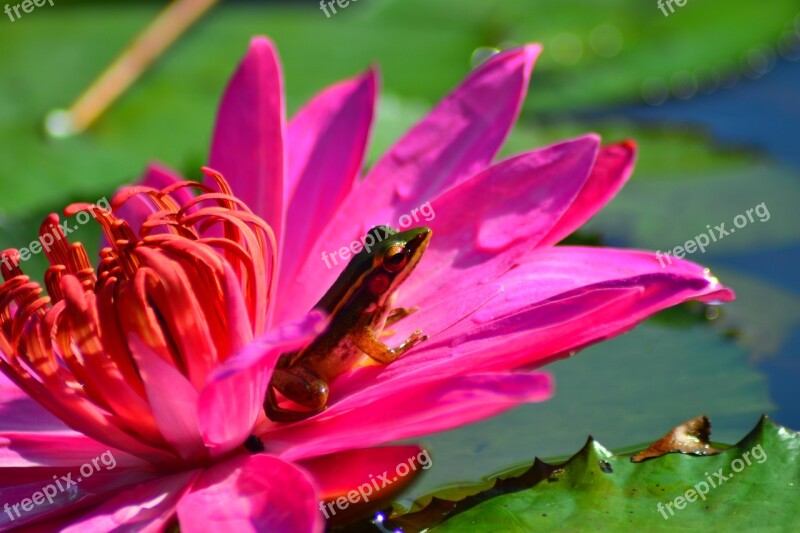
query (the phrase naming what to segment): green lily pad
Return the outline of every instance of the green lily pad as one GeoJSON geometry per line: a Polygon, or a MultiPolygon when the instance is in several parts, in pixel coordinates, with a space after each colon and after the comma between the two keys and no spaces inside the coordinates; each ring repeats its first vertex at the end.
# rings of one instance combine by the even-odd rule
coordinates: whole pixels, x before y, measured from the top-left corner
{"type": "Polygon", "coordinates": [[[775,47],[778,38],[791,30],[797,8],[794,0],[775,0],[763,5],[744,0],[712,0],[688,4],[667,19],[655,5],[629,0],[605,2],[601,11],[589,0],[539,2],[534,4],[493,1],[468,3],[451,0],[361,0],[328,19],[315,5],[301,7],[284,5],[220,5],[191,30],[84,135],[68,140],[46,140],[40,131],[47,111],[69,105],[155,15],[160,6],[148,3],[92,4],[62,4],[38,11],[15,23],[7,22],[0,36],[0,64],[5,80],[0,86],[0,181],[0,215],[14,217],[58,203],[64,195],[88,197],[136,178],[148,160],[157,159],[194,174],[205,159],[218,97],[253,34],[268,34],[276,41],[285,67],[289,110],[293,110],[323,86],[378,64],[383,71],[385,91],[429,107],[462,79],[469,69],[472,52],[480,47],[541,40],[547,48],[534,77],[528,107],[538,110],[567,110],[638,98],[642,81],[655,76],[667,80],[677,71],[693,72],[729,61],[736,63],[755,46],[775,47]],[[575,65],[563,64],[564,50],[576,38],[586,51],[575,65]],[[619,54],[609,56],[608,39],[622,42],[619,54]]]}
{"type": "Polygon", "coordinates": [[[452,498],[459,499],[478,491],[495,473],[530,460],[531,450],[541,457],[564,457],[568,450],[575,450],[591,433],[614,450],[651,440],[653,436],[703,411],[715,422],[715,437],[722,442],[733,442],[752,427],[752,420],[761,413],[773,411],[766,377],[750,365],[747,352],[706,325],[665,325],[662,319],[651,319],[629,333],[590,347],[573,357],[548,365],[544,370],[554,373],[557,394],[547,402],[522,406],[508,413],[470,426],[416,440],[431,450],[434,467],[396,503],[406,511],[426,495],[448,489],[452,498]]]}
{"type": "Polygon", "coordinates": [[[434,32],[459,27],[480,38],[480,46],[506,45],[535,41],[546,45],[533,84],[534,97],[528,101],[528,109],[540,111],[566,110],[641,99],[643,91],[653,92],[652,99],[659,102],[662,89],[668,95],[691,96],[698,86],[710,90],[722,83],[733,83],[743,74],[755,76],[767,65],[774,64],[779,40],[794,33],[798,6],[793,0],[781,0],[768,3],[753,3],[746,0],[707,0],[703,2],[688,2],[683,8],[673,4],[675,12],[666,17],[655,1],[609,0],[599,5],[591,0],[524,2],[465,2],[450,0],[433,2],[404,0],[386,3],[369,21],[377,25],[392,24],[425,27],[434,32]]]}
{"type": "Polygon", "coordinates": [[[215,112],[225,84],[246,50],[251,35],[267,34],[277,43],[285,71],[289,111],[293,111],[325,85],[359,73],[377,61],[385,71],[387,84],[397,85],[400,92],[425,80],[433,80],[438,98],[468,72],[470,47],[462,30],[429,32],[400,27],[376,27],[352,17],[341,17],[330,23],[319,10],[295,9],[285,6],[218,7],[187,34],[139,80],[85,133],[72,139],[48,140],[42,133],[43,119],[50,110],[68,106],[157,13],[158,6],[142,4],[102,5],[61,5],[32,15],[0,32],[0,64],[7,82],[0,85],[0,161],[0,214],[9,219],[59,203],[64,196],[93,197],[99,191],[107,193],[123,183],[135,180],[149,160],[159,160],[194,175],[205,161],[215,112]],[[411,42],[426,51],[425,60],[413,65],[407,60],[415,54],[394,45],[401,41],[411,42]]]}
{"type": "MultiPolygon", "coordinates": [[[[716,455],[699,456],[671,453],[637,463],[632,462],[629,454],[615,454],[591,437],[578,453],[563,462],[536,462],[524,472],[506,476],[495,481],[491,490],[472,497],[453,506],[439,500],[432,504],[442,512],[458,513],[430,531],[442,533],[453,531],[500,531],[515,532],[569,530],[618,531],[622,530],[667,531],[694,529],[780,531],[796,530],[800,525],[800,517],[793,510],[800,492],[800,434],[762,417],[754,429],[739,442],[716,455]]],[[[413,516],[399,518],[406,524],[413,516]]],[[[419,530],[406,526],[405,531],[419,530]]]]}

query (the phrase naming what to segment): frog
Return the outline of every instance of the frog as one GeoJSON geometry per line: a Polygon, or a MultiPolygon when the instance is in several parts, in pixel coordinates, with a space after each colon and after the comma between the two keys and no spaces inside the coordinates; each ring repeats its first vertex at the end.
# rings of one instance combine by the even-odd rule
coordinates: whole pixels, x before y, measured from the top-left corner
{"type": "Polygon", "coordinates": [[[327,409],[330,382],[362,362],[365,356],[374,364],[389,364],[429,337],[418,329],[394,349],[381,342],[381,337],[393,334],[387,328],[415,312],[418,308],[393,308],[398,289],[416,267],[430,242],[433,230],[424,226],[398,231],[387,225],[372,227],[363,242],[362,249],[355,254],[331,287],[312,308],[328,316],[328,323],[324,330],[304,348],[279,356],[264,400],[264,410],[269,419],[276,422],[287,422],[303,420],[327,409]],[[290,410],[279,406],[276,391],[304,409],[290,410]],[[367,247],[367,242],[375,242],[374,247],[367,247]]]}

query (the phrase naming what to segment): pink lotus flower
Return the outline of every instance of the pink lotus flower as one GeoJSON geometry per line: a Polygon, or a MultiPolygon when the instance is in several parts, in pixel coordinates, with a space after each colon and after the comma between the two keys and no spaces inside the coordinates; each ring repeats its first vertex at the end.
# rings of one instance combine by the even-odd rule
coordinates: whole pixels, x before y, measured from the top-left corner
{"type": "MultiPolygon", "coordinates": [[[[724,301],[734,296],[699,266],[680,260],[665,270],[650,252],[555,246],[614,197],[632,171],[635,150],[631,142],[602,147],[597,136],[589,135],[492,163],[516,118],[540,47],[533,45],[504,52],[485,62],[404,137],[359,181],[374,112],[378,80],[374,71],[325,89],[285,124],[282,77],[276,52],[269,40],[256,37],[223,96],[212,145],[207,180],[197,197],[173,171],[151,165],[140,186],[125,189],[114,199],[112,213],[85,205],[69,208],[93,212],[110,242],[95,273],[81,244],[68,245],[64,235],[47,255],[52,265],[44,279],[50,298],[15,265],[16,251],[3,252],[0,292],[0,368],[10,380],[0,378],[0,504],[21,502],[60,478],[74,476],[92,459],[113,453],[114,468],[98,469],[44,503],[0,509],[0,527],[24,525],[45,530],[163,529],[177,518],[183,531],[215,530],[223,524],[254,531],[314,531],[323,527],[318,505],[405,461],[417,448],[376,446],[473,422],[526,402],[545,400],[553,391],[548,375],[513,370],[536,367],[627,330],[656,311],[690,299],[724,301]],[[356,367],[331,383],[327,410],[308,419],[288,424],[267,421],[261,407],[278,356],[307,344],[324,326],[324,319],[309,311],[342,269],[326,267],[322,254],[346,246],[374,225],[399,221],[428,203],[433,239],[419,266],[401,288],[397,305],[421,310],[398,324],[395,340],[420,327],[431,337],[391,364],[356,367]],[[253,435],[259,438],[264,453],[252,453],[253,435]]],[[[59,219],[51,214],[41,230],[48,233],[59,219]]]]}

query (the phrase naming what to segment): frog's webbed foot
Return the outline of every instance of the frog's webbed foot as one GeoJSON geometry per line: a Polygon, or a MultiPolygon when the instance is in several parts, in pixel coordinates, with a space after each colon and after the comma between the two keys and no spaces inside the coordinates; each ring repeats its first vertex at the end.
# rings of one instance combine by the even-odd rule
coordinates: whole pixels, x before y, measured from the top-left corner
{"type": "Polygon", "coordinates": [[[396,348],[391,349],[378,339],[371,330],[367,330],[364,335],[357,337],[354,342],[358,348],[371,358],[383,364],[389,364],[401,356],[410,349],[417,344],[428,339],[428,336],[418,330],[411,334],[408,339],[396,348]]]}
{"type": "Polygon", "coordinates": [[[427,335],[423,334],[421,330],[415,330],[401,345],[394,349],[395,352],[399,352],[400,356],[414,346],[428,339],[427,335]]]}
{"type": "Polygon", "coordinates": [[[302,367],[298,367],[290,370],[275,369],[268,389],[268,393],[264,403],[265,413],[270,420],[278,422],[289,422],[302,420],[324,411],[326,407],[329,391],[326,383],[302,367]],[[310,410],[304,411],[292,411],[279,406],[275,392],[276,389],[290,400],[310,410]]]}
{"type": "Polygon", "coordinates": [[[386,319],[385,323],[385,327],[388,327],[394,324],[413,313],[419,310],[419,307],[414,307],[412,308],[395,308],[391,310],[386,319]]]}

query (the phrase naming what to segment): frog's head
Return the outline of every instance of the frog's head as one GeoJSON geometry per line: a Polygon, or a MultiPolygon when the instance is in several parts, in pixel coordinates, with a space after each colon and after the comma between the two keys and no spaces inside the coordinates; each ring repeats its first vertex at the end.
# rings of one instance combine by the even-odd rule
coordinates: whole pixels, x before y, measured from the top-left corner
{"type": "MultiPolygon", "coordinates": [[[[433,231],[427,227],[417,227],[405,231],[393,233],[379,242],[371,252],[372,262],[371,274],[366,284],[367,290],[383,304],[407,278],[419,262],[430,241],[433,231]]],[[[389,228],[379,226],[371,229],[369,233],[386,235],[389,228]]]]}

